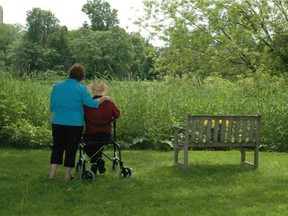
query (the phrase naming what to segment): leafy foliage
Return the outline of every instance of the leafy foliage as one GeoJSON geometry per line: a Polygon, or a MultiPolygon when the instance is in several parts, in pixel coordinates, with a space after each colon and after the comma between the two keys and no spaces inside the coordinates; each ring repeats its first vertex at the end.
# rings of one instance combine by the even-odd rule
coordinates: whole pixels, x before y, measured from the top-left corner
{"type": "Polygon", "coordinates": [[[11,46],[13,43],[19,36],[18,31],[19,33],[19,27],[5,24],[1,24],[0,27],[0,66],[4,68],[8,68],[11,64],[10,55],[11,46]]]}
{"type": "Polygon", "coordinates": [[[140,26],[154,29],[154,35],[166,42],[166,48],[164,54],[160,56],[155,65],[155,70],[162,74],[179,75],[185,74],[203,78],[216,73],[226,78],[234,79],[240,74],[246,77],[263,70],[273,75],[277,75],[287,73],[287,47],[282,45],[287,43],[287,1],[259,0],[255,1],[249,0],[225,0],[221,1],[207,0],[203,1],[195,0],[165,0],[161,1],[153,0],[144,0],[146,14],[139,22],[140,26]]]}
{"type": "Polygon", "coordinates": [[[51,11],[42,10],[39,8],[33,8],[32,10],[27,12],[27,19],[26,17],[27,23],[27,28],[28,28],[26,36],[27,36],[28,41],[39,44],[43,47],[44,46],[48,43],[49,38],[50,38],[52,33],[56,31],[59,26],[59,21],[54,15],[51,11]]]}
{"type": "Polygon", "coordinates": [[[13,79],[5,74],[0,74],[3,75],[0,81],[1,85],[0,92],[0,121],[1,119],[0,128],[0,140],[2,146],[6,146],[22,148],[38,148],[49,147],[52,142],[51,139],[50,125],[47,100],[47,88],[44,88],[38,84],[27,81],[20,81],[13,79]]]}
{"type": "Polygon", "coordinates": [[[91,26],[92,30],[97,31],[106,31],[113,27],[118,25],[119,21],[117,17],[117,10],[115,9],[111,9],[110,5],[107,1],[103,0],[88,0],[86,4],[83,5],[82,10],[89,17],[91,24],[91,26]]]}
{"type": "Polygon", "coordinates": [[[88,15],[91,20],[91,27],[84,23],[82,27],[76,30],[69,31],[66,26],[60,26],[59,21],[51,11],[43,10],[39,8],[33,8],[27,12],[27,24],[25,28],[19,26],[0,24],[0,65],[2,70],[11,71],[16,75],[22,76],[26,74],[32,75],[36,73],[40,74],[50,70],[56,71],[60,73],[69,69],[73,63],[82,63],[88,72],[88,77],[92,78],[97,75],[106,75],[109,77],[124,78],[131,77],[145,79],[146,75],[142,76],[143,72],[148,73],[153,64],[146,64],[146,59],[151,60],[151,56],[147,57],[148,53],[153,53],[153,47],[147,43],[139,33],[128,33],[123,29],[118,26],[117,11],[111,8],[108,2],[100,0],[93,0],[86,3],[82,9],[88,15]]]}
{"type": "Polygon", "coordinates": [[[114,28],[108,31],[95,31],[88,29],[82,29],[80,36],[74,39],[71,39],[71,43],[72,51],[74,54],[75,61],[83,64],[88,72],[87,75],[88,78],[92,78],[98,75],[109,74],[110,77],[127,77],[127,73],[130,69],[130,67],[133,63],[133,59],[136,54],[134,51],[134,48],[130,38],[122,29],[118,28],[114,28]]]}

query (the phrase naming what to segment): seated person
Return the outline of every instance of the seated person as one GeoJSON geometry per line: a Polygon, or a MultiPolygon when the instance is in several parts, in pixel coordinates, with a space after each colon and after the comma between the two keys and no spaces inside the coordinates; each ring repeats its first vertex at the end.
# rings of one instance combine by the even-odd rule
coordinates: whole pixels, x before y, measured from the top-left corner
{"type": "MultiPolygon", "coordinates": [[[[97,109],[86,106],[84,106],[84,111],[85,127],[83,136],[83,140],[86,142],[92,141],[91,142],[95,141],[95,144],[85,146],[85,153],[90,157],[92,157],[90,162],[92,163],[91,170],[96,174],[98,168],[100,175],[106,171],[105,166],[105,162],[102,158],[103,146],[109,143],[111,139],[111,131],[112,129],[111,122],[113,118],[116,119],[120,117],[120,111],[112,101],[104,101],[97,109]],[[99,152],[96,154],[94,153],[99,152]]],[[[101,79],[96,79],[94,82],[88,85],[88,89],[93,96],[93,99],[101,97],[109,93],[109,88],[101,79]]]]}

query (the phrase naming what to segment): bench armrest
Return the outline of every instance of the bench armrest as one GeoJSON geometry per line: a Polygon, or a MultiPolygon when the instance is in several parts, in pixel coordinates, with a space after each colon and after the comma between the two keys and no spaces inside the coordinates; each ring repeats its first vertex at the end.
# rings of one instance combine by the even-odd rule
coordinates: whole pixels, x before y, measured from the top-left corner
{"type": "Polygon", "coordinates": [[[177,132],[184,132],[185,130],[185,128],[178,126],[173,126],[174,131],[177,132]]]}

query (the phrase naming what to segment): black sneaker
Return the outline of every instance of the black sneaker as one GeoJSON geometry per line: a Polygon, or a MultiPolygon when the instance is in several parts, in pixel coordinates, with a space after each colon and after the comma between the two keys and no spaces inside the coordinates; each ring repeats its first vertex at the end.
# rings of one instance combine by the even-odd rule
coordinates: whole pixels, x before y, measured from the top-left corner
{"type": "Polygon", "coordinates": [[[95,175],[97,172],[97,167],[98,169],[97,163],[93,163],[91,166],[91,170],[95,175]]]}
{"type": "Polygon", "coordinates": [[[101,158],[99,158],[97,162],[98,167],[99,171],[100,175],[101,174],[105,173],[106,170],[105,165],[105,161],[101,158]]]}

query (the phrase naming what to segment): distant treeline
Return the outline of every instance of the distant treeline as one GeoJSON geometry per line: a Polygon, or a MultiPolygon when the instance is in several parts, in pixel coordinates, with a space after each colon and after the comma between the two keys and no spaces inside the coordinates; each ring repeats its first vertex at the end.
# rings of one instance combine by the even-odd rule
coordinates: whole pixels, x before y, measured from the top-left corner
{"type": "Polygon", "coordinates": [[[111,8],[108,2],[101,0],[92,0],[83,5],[82,12],[88,16],[89,20],[79,29],[70,31],[64,26],[59,26],[59,21],[52,12],[34,8],[27,12],[27,25],[23,27],[1,24],[0,29],[0,67],[5,71],[10,71],[17,75],[41,73],[52,71],[60,74],[67,71],[73,63],[81,63],[86,67],[88,79],[97,76],[120,79],[149,80],[153,79],[164,80],[166,76],[197,79],[201,82],[211,75],[235,81],[262,73],[274,76],[287,78],[288,66],[288,43],[287,16],[288,1],[263,0],[259,1],[246,0],[200,1],[195,0],[163,1],[150,0],[144,1],[144,8],[145,14],[137,21],[140,28],[151,29],[149,37],[155,37],[164,41],[164,47],[158,48],[150,44],[148,39],[143,38],[139,33],[127,33],[124,29],[119,27],[119,21],[117,17],[117,10],[111,8]]]}

